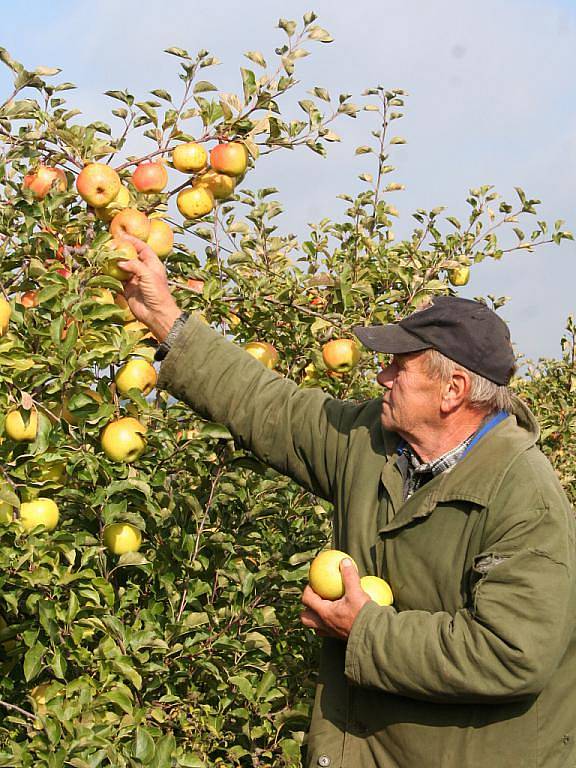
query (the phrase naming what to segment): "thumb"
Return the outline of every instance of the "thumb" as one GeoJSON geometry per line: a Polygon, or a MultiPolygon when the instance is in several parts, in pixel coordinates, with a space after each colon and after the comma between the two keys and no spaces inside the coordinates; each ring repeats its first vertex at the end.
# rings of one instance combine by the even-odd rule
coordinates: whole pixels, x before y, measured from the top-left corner
{"type": "Polygon", "coordinates": [[[344,585],[345,593],[360,590],[360,579],[357,567],[353,561],[349,558],[344,558],[340,563],[340,569],[344,585]]]}

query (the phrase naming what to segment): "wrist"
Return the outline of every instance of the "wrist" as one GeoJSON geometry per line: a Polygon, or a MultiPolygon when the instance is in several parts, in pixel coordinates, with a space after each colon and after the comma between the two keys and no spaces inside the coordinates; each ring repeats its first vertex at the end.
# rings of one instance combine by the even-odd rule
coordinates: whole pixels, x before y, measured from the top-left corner
{"type": "Polygon", "coordinates": [[[150,329],[155,337],[160,343],[164,342],[175,322],[183,313],[177,306],[163,312],[161,316],[156,316],[151,324],[149,325],[150,329]]]}

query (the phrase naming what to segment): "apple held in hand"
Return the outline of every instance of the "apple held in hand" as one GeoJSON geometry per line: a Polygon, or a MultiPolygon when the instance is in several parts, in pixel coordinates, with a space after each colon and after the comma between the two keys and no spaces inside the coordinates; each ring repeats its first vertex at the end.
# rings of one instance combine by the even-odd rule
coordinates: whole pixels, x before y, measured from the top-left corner
{"type": "Polygon", "coordinates": [[[216,173],[213,169],[209,169],[198,178],[194,185],[195,187],[202,186],[208,189],[213,195],[215,199],[220,200],[228,199],[233,193],[237,182],[236,178],[222,173],[216,173]]]}
{"type": "Polygon", "coordinates": [[[393,601],[393,594],[390,586],[387,581],[376,576],[370,575],[360,578],[360,586],[370,597],[375,602],[381,606],[385,606],[392,605],[393,601]]]}
{"type": "Polygon", "coordinates": [[[241,176],[246,170],[248,163],[248,152],[244,144],[237,142],[226,142],[219,144],[211,150],[210,157],[210,164],[213,170],[217,172],[236,177],[241,176]]]}
{"type": "Polygon", "coordinates": [[[138,165],[132,175],[131,179],[134,186],[139,192],[147,194],[159,193],[165,188],[168,182],[168,173],[163,163],[159,162],[143,162],[138,165]]]}
{"type": "Polygon", "coordinates": [[[33,171],[25,175],[23,183],[24,189],[29,189],[33,194],[35,198],[40,200],[45,198],[50,191],[65,192],[68,184],[66,175],[62,169],[41,165],[33,171]]]}
{"type": "Polygon", "coordinates": [[[200,171],[206,167],[208,159],[207,153],[203,146],[195,142],[186,142],[175,147],[172,153],[172,160],[174,167],[179,171],[187,173],[195,173],[200,171]]]}
{"type": "Polygon", "coordinates": [[[128,207],[120,211],[115,215],[110,224],[109,230],[112,235],[116,237],[122,237],[126,235],[130,235],[142,240],[146,241],[150,233],[150,219],[142,212],[135,208],[128,207]]]}
{"type": "Polygon", "coordinates": [[[337,373],[346,373],[352,370],[356,365],[360,358],[360,351],[355,341],[351,339],[342,338],[330,341],[323,346],[322,351],[323,360],[328,370],[337,373]]]}
{"type": "Polygon", "coordinates": [[[11,315],[12,311],[10,303],[0,294],[0,336],[3,336],[6,332],[8,328],[11,315]]]}
{"type": "Polygon", "coordinates": [[[130,552],[137,552],[141,545],[142,538],[140,530],[128,523],[113,523],[105,527],[103,537],[104,544],[113,554],[120,555],[130,552]]]}
{"type": "Polygon", "coordinates": [[[316,556],[311,564],[309,572],[309,583],[314,592],[324,599],[331,600],[336,600],[341,598],[344,594],[344,585],[340,569],[340,563],[345,558],[349,558],[356,568],[356,564],[350,556],[344,552],[332,549],[323,551],[316,556]]]}
{"type": "Polygon", "coordinates": [[[116,388],[120,394],[126,395],[130,389],[134,388],[139,390],[144,396],[148,395],[156,385],[157,379],[157,374],[153,365],[145,359],[135,358],[127,362],[117,373],[115,377],[116,388]]]}
{"type": "Polygon", "coordinates": [[[159,219],[151,219],[149,234],[146,242],[156,254],[161,259],[165,257],[172,251],[174,240],[174,235],[172,230],[168,223],[159,219]]]}
{"type": "Polygon", "coordinates": [[[267,342],[261,342],[255,341],[246,344],[245,349],[249,354],[259,361],[269,369],[274,369],[279,360],[279,354],[273,345],[267,342]]]}
{"type": "Polygon", "coordinates": [[[21,503],[18,517],[20,526],[26,531],[30,531],[39,525],[43,525],[49,530],[53,530],[57,526],[59,519],[59,510],[57,504],[51,499],[42,497],[38,497],[32,501],[21,503]]]}
{"type": "Polygon", "coordinates": [[[129,241],[119,238],[115,238],[106,244],[104,248],[105,260],[102,273],[121,281],[127,281],[132,275],[118,266],[118,262],[122,261],[126,261],[138,258],[138,254],[134,246],[129,241]]]}
{"type": "Polygon", "coordinates": [[[121,187],[121,181],[117,172],[108,165],[101,163],[90,163],[83,168],[77,178],[76,184],[77,190],[81,197],[91,206],[95,208],[101,208],[109,204],[117,195],[121,187]]]}
{"type": "Polygon", "coordinates": [[[121,186],[117,194],[111,202],[100,208],[96,208],[95,211],[96,218],[107,223],[109,223],[117,213],[130,205],[131,199],[130,192],[125,186],[121,186]]]}
{"type": "Polygon", "coordinates": [[[177,198],[177,207],[181,214],[187,219],[194,220],[206,215],[212,211],[214,206],[214,197],[211,191],[207,188],[203,186],[194,186],[183,189],[179,192],[177,198]]]}
{"type": "Polygon", "coordinates": [[[104,428],[101,438],[101,446],[107,457],[113,461],[130,463],[138,459],[146,447],[145,433],[147,428],[134,417],[124,417],[111,422],[104,428]]]}
{"type": "Polygon", "coordinates": [[[449,270],[448,274],[449,282],[454,286],[460,287],[465,285],[468,283],[470,276],[470,268],[467,266],[462,266],[449,270]]]}
{"type": "Polygon", "coordinates": [[[38,427],[38,416],[36,411],[32,410],[28,412],[27,420],[25,421],[22,413],[18,408],[9,412],[6,417],[4,428],[7,436],[16,442],[33,442],[36,438],[38,427]]]}

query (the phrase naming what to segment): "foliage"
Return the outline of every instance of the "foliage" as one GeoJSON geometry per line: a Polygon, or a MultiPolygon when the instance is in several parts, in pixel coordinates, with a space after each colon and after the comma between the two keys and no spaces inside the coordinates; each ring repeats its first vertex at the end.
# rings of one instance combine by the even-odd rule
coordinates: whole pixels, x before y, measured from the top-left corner
{"type": "MultiPolygon", "coordinates": [[[[300,28],[289,19],[278,22],[287,40],[276,51],[278,65],[269,69],[260,51],[245,54],[261,73],[241,68],[241,94],[223,93],[202,76],[217,61],[205,50],[194,56],[182,49],[167,49],[178,62],[183,92],[177,97],[157,87],[142,101],[124,90],[112,90],[114,127],[99,121],[84,125],[64,96],[74,84],[50,80],[60,71],[42,66],[30,72],[0,49],[0,58],[14,73],[14,91],[0,108],[0,130],[4,143],[0,166],[0,290],[13,309],[8,331],[0,340],[0,499],[18,516],[19,502],[40,496],[56,499],[62,516],[57,530],[22,533],[16,521],[0,526],[0,606],[6,625],[0,632],[3,673],[0,683],[0,766],[115,766],[298,766],[311,704],[317,644],[299,625],[299,597],[311,558],[330,540],[329,507],[236,448],[225,426],[204,422],[162,391],[145,398],[134,388],[122,399],[113,385],[116,369],[134,354],[152,360],[155,343],[127,325],[123,308],[100,301],[102,288],[121,294],[121,283],[101,273],[108,226],[75,194],[74,179],[87,162],[112,163],[127,184],[133,168],[144,160],[168,156],[178,141],[239,140],[249,149],[251,167],[271,152],[304,147],[321,154],[340,137],[331,129],[334,120],[373,111],[378,121],[369,143],[355,150],[373,161],[372,173],[362,172],[363,193],[340,196],[346,205],[343,216],[313,224],[303,242],[279,232],[274,220],[282,209],[273,187],[252,191],[245,180],[202,221],[181,220],[173,211],[173,197],[191,181],[169,171],[174,188],[152,196],[130,191],[137,208],[168,221],[176,234],[176,245],[165,261],[174,294],[183,309],[202,312],[208,321],[241,344],[257,339],[271,341],[281,354],[280,372],[305,386],[320,385],[337,397],[363,398],[375,394],[375,359],[367,353],[349,376],[331,376],[322,361],[322,343],[350,333],[355,323],[388,321],[414,310],[428,295],[450,292],[449,270],[570,236],[558,221],[552,228],[539,219],[527,236],[515,225],[536,214],[538,202],[517,189],[517,204],[504,202],[490,186],[470,191],[468,220],[462,223],[438,209],[415,211],[416,228],[410,237],[396,243],[392,227],[399,210],[390,202],[401,190],[389,153],[405,140],[389,131],[403,115],[405,93],[378,87],[366,90],[362,108],[343,93],[334,102],[324,87],[314,86],[297,102],[302,114],[285,115],[281,98],[299,86],[293,71],[311,43],[332,41],[310,12],[300,28]],[[112,418],[134,414],[148,427],[146,452],[133,464],[111,462],[100,450],[100,432],[112,418]],[[144,533],[143,549],[117,557],[103,547],[103,528],[112,521],[128,521],[144,533]],[[69,188],[37,200],[22,179],[40,163],[65,169],[69,188]],[[39,414],[39,432],[33,443],[16,443],[4,433],[5,414],[15,407],[39,414]],[[151,149],[141,157],[124,155],[128,140],[145,137],[151,149]],[[517,244],[504,248],[497,237],[499,228],[513,228],[517,244]],[[35,290],[39,306],[25,307],[21,294],[35,290]],[[201,295],[188,283],[190,277],[204,282],[201,295]],[[74,418],[64,418],[63,402],[74,418]]],[[[566,361],[550,367],[525,390],[557,432],[555,393],[570,381],[566,361]]],[[[570,432],[569,410],[560,433],[570,432]]],[[[570,482],[567,450],[563,477],[570,482]]],[[[504,299],[488,297],[497,307],[504,299]]]]}

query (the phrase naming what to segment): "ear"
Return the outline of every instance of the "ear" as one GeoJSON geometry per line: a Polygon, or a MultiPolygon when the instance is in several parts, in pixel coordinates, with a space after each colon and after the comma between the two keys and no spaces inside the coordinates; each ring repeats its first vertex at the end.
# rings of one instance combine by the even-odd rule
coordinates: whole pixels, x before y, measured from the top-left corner
{"type": "Polygon", "coordinates": [[[467,401],[470,392],[471,382],[468,373],[455,367],[450,377],[443,387],[440,407],[443,414],[447,414],[451,413],[458,409],[461,405],[467,401]]]}

